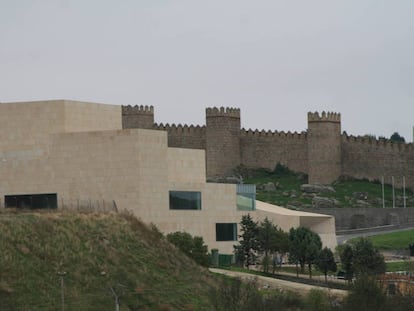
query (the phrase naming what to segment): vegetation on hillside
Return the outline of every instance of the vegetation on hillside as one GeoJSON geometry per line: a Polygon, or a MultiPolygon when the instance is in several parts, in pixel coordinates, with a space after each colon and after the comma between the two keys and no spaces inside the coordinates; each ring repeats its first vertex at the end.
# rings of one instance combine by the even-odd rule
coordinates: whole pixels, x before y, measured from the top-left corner
{"type": "MultiPolygon", "coordinates": [[[[273,171],[264,169],[250,169],[239,167],[236,173],[242,177],[245,184],[256,184],[257,188],[257,199],[277,205],[292,208],[303,208],[315,206],[315,197],[330,200],[333,207],[382,207],[382,186],[380,181],[359,180],[348,177],[342,177],[332,185],[333,191],[326,191],[318,193],[307,193],[301,190],[301,185],[308,183],[308,178],[306,174],[296,173],[290,170],[285,166],[278,163],[273,171]],[[268,184],[274,185],[269,189],[268,184]]],[[[384,202],[386,207],[393,207],[393,201],[392,186],[387,179],[384,188],[384,202]]],[[[404,206],[403,189],[399,188],[395,188],[395,206],[400,207],[404,206]]],[[[406,202],[407,206],[414,206],[414,201],[413,193],[409,189],[405,189],[406,202]]]]}
{"type": "Polygon", "coordinates": [[[207,270],[199,266],[164,239],[158,230],[148,227],[128,213],[112,214],[89,214],[48,212],[36,213],[12,213],[9,211],[0,213],[0,310],[57,310],[61,308],[61,277],[63,278],[65,310],[113,310],[117,296],[120,302],[120,310],[162,310],[211,309],[208,293],[217,283],[207,270]]]}

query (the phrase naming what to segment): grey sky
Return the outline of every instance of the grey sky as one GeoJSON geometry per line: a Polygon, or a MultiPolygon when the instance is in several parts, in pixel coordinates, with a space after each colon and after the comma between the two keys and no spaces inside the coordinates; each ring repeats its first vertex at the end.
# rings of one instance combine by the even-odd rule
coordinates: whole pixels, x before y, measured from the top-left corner
{"type": "Polygon", "coordinates": [[[204,124],[204,108],[214,106],[240,107],[242,112],[242,126],[248,128],[299,131],[306,130],[307,111],[333,111],[342,113],[342,129],[353,135],[371,134],[389,136],[396,130],[411,143],[414,120],[414,0],[311,0],[294,1],[192,0],[174,1],[158,0],[0,0],[0,102],[66,98],[111,104],[154,105],[156,122],[171,123],[204,124]]]}

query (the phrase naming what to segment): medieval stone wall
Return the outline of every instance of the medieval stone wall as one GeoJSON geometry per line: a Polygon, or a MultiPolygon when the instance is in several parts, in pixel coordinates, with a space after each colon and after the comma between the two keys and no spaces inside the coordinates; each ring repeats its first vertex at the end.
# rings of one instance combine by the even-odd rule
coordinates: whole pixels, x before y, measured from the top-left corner
{"type": "Polygon", "coordinates": [[[240,164],[240,109],[230,108],[206,108],[206,165],[208,176],[220,176],[228,174],[231,174],[232,170],[240,164]]]}
{"type": "Polygon", "coordinates": [[[241,163],[246,167],[274,169],[277,163],[280,163],[287,166],[294,171],[306,173],[308,169],[307,152],[307,137],[306,133],[274,132],[269,131],[247,130],[242,129],[240,133],[241,163]]]}
{"type": "Polygon", "coordinates": [[[152,129],[154,122],[154,111],[153,106],[133,106],[127,105],[129,106],[122,106],[122,127],[125,129],[129,128],[133,128],[152,129]]]}
{"type": "Polygon", "coordinates": [[[206,126],[154,124],[154,111],[152,106],[123,106],[122,111],[122,120],[123,128],[144,128],[168,131],[168,146],[176,147],[206,150],[206,158],[207,176],[211,177],[221,175],[231,174],[232,170],[241,164],[250,168],[261,168],[274,169],[278,162],[287,166],[292,170],[309,174],[309,183],[330,184],[342,175],[375,180],[385,176],[385,183],[391,184],[391,176],[395,176],[395,186],[402,187],[402,176],[405,176],[406,187],[414,190],[414,148],[412,144],[394,143],[387,140],[379,140],[341,135],[341,121],[340,114],[328,112],[316,113],[308,113],[308,131],[304,133],[290,133],[240,129],[240,110],[232,108],[206,108],[206,126]]]}
{"type": "Polygon", "coordinates": [[[414,187],[414,153],[412,144],[398,143],[392,142],[388,140],[379,140],[362,137],[357,137],[342,135],[342,174],[358,178],[366,178],[372,180],[381,180],[381,176],[385,176],[385,182],[391,184],[391,176],[394,176],[395,184],[398,188],[402,186],[402,177],[405,176],[406,185],[412,188],[414,187]]]}
{"type": "Polygon", "coordinates": [[[317,112],[313,113],[309,112],[308,115],[308,167],[309,183],[331,184],[333,182],[341,175],[341,141],[340,137],[341,133],[341,125],[340,114],[334,113],[327,113],[323,112],[320,116],[317,112]]]}
{"type": "Polygon", "coordinates": [[[183,125],[179,124],[179,125],[172,124],[172,125],[167,124],[166,125],[160,124],[154,124],[153,129],[159,130],[163,130],[168,132],[168,147],[176,147],[194,149],[206,149],[206,130],[205,126],[183,125]]]}

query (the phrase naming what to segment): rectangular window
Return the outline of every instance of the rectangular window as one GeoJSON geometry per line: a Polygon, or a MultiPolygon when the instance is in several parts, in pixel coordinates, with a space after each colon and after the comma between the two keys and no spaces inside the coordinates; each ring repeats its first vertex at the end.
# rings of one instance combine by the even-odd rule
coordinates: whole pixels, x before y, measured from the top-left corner
{"type": "Polygon", "coordinates": [[[256,192],[256,186],[254,185],[242,184],[238,184],[237,187],[237,208],[238,210],[247,211],[251,211],[255,210],[256,192]]]}
{"type": "Polygon", "coordinates": [[[12,195],[6,195],[4,199],[6,208],[11,208],[34,209],[57,209],[57,193],[54,194],[34,194],[12,195]]]}
{"type": "Polygon", "coordinates": [[[237,241],[237,224],[235,223],[216,223],[216,241],[237,241]]]}
{"type": "Polygon", "coordinates": [[[169,191],[169,206],[171,210],[201,210],[201,192],[191,191],[169,191]]]}

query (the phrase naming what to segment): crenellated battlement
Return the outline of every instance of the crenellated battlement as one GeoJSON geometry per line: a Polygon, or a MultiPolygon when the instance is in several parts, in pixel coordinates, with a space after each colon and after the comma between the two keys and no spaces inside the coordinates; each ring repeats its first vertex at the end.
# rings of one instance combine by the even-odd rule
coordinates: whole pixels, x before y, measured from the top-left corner
{"type": "Polygon", "coordinates": [[[304,132],[299,133],[297,132],[293,132],[287,131],[289,132],[281,131],[273,131],[267,130],[269,131],[254,129],[256,130],[249,129],[247,130],[243,128],[240,133],[242,138],[243,137],[256,137],[260,138],[263,137],[267,138],[272,137],[283,138],[302,139],[306,139],[307,134],[304,132]]]}
{"type": "Polygon", "coordinates": [[[227,108],[222,107],[218,108],[216,107],[212,107],[214,108],[206,108],[206,117],[227,117],[240,118],[240,109],[238,108],[233,108],[225,107],[227,108]]]}
{"type": "Polygon", "coordinates": [[[143,105],[136,105],[134,106],[128,105],[126,106],[122,106],[122,114],[125,115],[145,114],[154,114],[154,108],[153,106],[143,105]]]}
{"type": "Polygon", "coordinates": [[[341,117],[340,113],[328,112],[323,111],[320,115],[318,112],[308,112],[308,122],[331,122],[340,123],[341,121],[341,117]]]}
{"type": "Polygon", "coordinates": [[[161,123],[157,124],[158,123],[154,124],[154,129],[159,130],[163,130],[171,132],[178,132],[192,134],[201,134],[205,133],[205,126],[195,125],[197,126],[193,125],[171,124],[165,124],[161,123]]]}
{"type": "Polygon", "coordinates": [[[373,146],[381,148],[388,149],[395,151],[404,152],[414,152],[414,147],[412,143],[406,144],[408,143],[398,142],[392,141],[388,139],[382,139],[384,138],[376,139],[371,137],[361,136],[357,136],[342,134],[342,143],[355,143],[367,146],[368,148],[373,146]]]}

